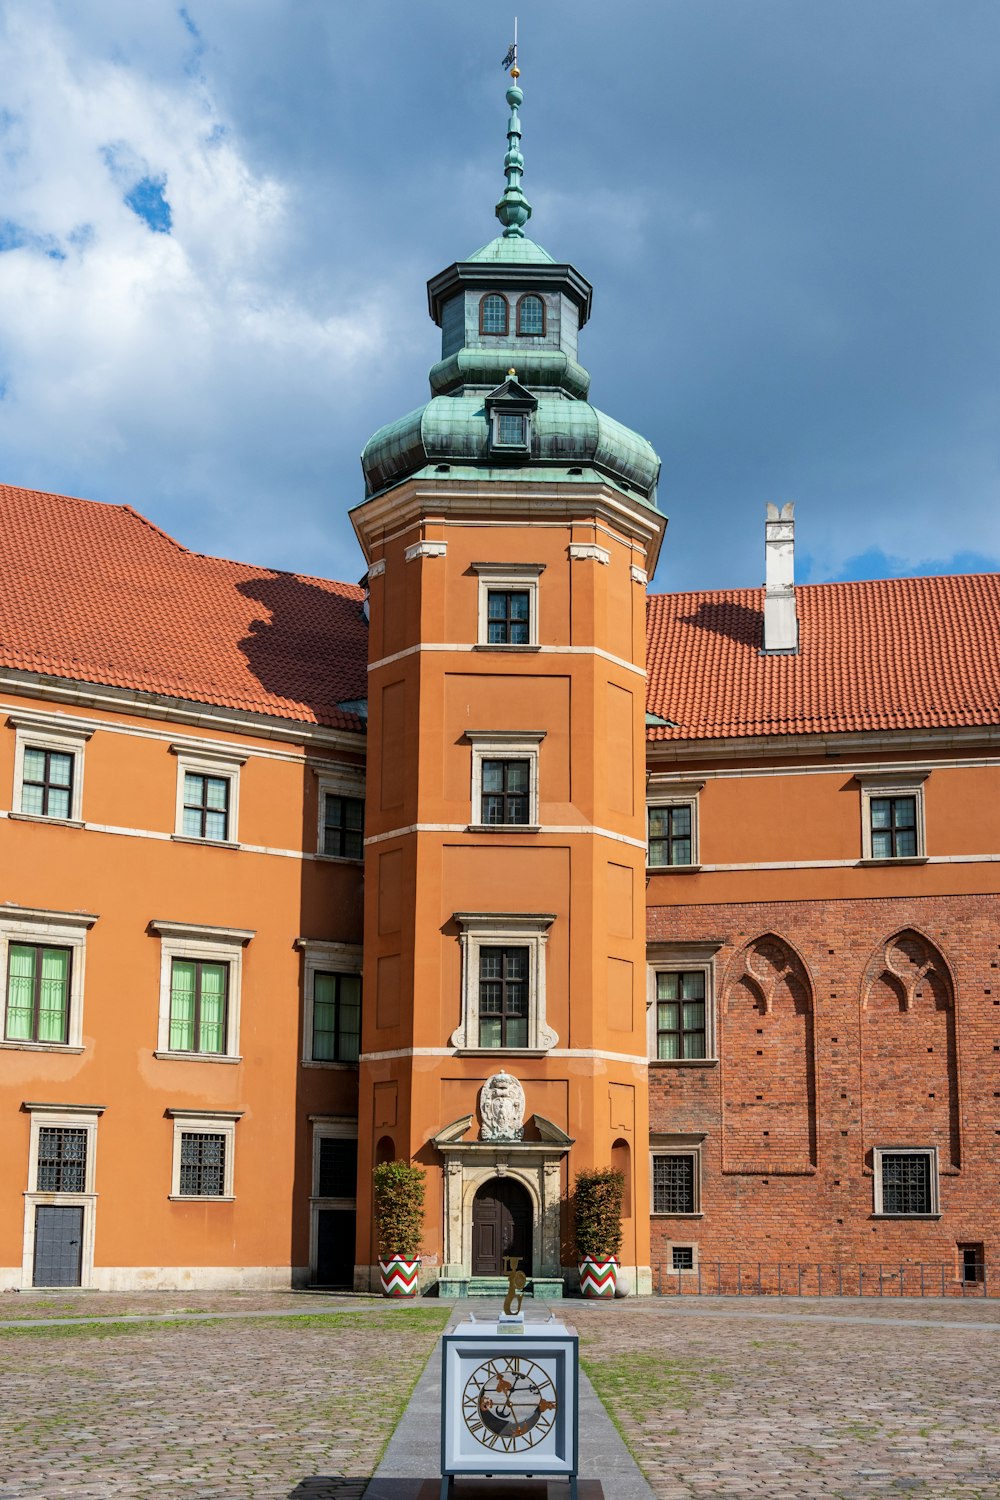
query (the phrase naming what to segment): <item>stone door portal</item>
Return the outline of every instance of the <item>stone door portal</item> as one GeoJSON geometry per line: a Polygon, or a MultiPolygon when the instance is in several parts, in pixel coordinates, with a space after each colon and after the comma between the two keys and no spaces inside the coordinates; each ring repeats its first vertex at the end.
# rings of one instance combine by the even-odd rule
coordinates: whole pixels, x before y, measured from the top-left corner
{"type": "Polygon", "coordinates": [[[477,1276],[498,1276],[504,1273],[503,1262],[505,1256],[520,1256],[520,1269],[530,1276],[532,1272],[532,1206],[529,1193],[521,1184],[508,1177],[496,1177],[483,1184],[474,1197],[472,1217],[472,1275],[477,1276]]]}

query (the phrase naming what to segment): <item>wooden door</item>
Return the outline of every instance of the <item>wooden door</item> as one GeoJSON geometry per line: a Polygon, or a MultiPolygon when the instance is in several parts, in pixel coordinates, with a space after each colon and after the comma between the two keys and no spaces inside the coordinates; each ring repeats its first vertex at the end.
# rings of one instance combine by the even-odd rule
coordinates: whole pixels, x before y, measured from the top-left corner
{"type": "Polygon", "coordinates": [[[478,1276],[498,1276],[504,1274],[504,1256],[520,1256],[520,1270],[530,1275],[532,1270],[532,1205],[528,1192],[520,1183],[506,1177],[492,1179],[478,1190],[473,1203],[472,1244],[472,1274],[478,1276]]]}

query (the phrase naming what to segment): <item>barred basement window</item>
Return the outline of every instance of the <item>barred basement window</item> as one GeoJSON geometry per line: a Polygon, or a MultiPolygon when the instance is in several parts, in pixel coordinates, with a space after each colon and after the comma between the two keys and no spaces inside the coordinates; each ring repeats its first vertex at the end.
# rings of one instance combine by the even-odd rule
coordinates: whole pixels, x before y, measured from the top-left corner
{"type": "Polygon", "coordinates": [[[222,1197],[225,1193],[226,1137],[223,1133],[181,1132],[179,1192],[182,1196],[222,1197]]]}
{"type": "Polygon", "coordinates": [[[53,1193],[81,1193],[86,1191],[87,1143],[87,1129],[41,1126],[38,1131],[37,1174],[37,1191],[53,1193]]]}
{"type": "Polygon", "coordinates": [[[671,1268],[675,1271],[689,1271],[694,1269],[694,1247],[689,1245],[672,1245],[671,1250],[671,1268]]]}
{"type": "Polygon", "coordinates": [[[697,1189],[696,1158],[693,1153],[662,1153],[653,1156],[653,1213],[658,1214],[690,1214],[697,1212],[697,1189]]]}

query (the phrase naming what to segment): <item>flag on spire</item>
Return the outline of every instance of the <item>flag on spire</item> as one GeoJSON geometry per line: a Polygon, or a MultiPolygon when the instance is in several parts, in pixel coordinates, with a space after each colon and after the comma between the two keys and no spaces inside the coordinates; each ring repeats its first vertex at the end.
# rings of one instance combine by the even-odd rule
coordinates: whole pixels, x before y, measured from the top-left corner
{"type": "Polygon", "coordinates": [[[516,65],[517,55],[517,45],[515,41],[510,47],[501,64],[502,68],[505,70],[509,67],[516,65]]]}

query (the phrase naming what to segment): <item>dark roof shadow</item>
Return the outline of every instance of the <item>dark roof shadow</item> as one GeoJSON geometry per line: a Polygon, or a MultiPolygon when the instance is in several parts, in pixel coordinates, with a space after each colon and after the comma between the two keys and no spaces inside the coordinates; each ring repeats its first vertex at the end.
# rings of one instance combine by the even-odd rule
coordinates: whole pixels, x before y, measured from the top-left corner
{"type": "Polygon", "coordinates": [[[762,608],[750,608],[734,600],[702,601],[693,613],[679,617],[681,622],[730,639],[738,643],[760,649],[763,644],[764,614],[762,608]]]}
{"type": "Polygon", "coordinates": [[[324,586],[290,573],[277,573],[245,579],[235,586],[240,594],[263,605],[270,616],[253,620],[239,646],[251,671],[269,695],[309,707],[319,723],[341,727],[364,727],[355,715],[338,708],[338,704],[367,699],[367,671],[368,631],[361,594],[345,585],[324,586]]]}

